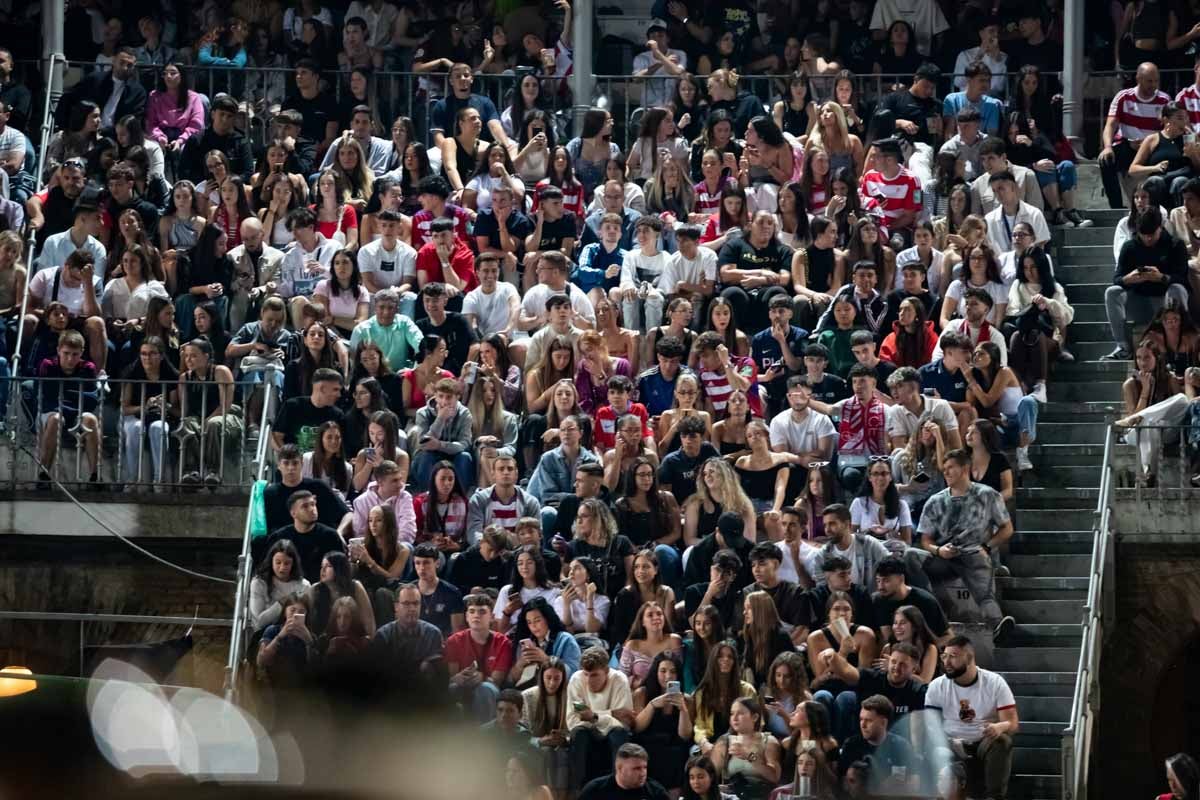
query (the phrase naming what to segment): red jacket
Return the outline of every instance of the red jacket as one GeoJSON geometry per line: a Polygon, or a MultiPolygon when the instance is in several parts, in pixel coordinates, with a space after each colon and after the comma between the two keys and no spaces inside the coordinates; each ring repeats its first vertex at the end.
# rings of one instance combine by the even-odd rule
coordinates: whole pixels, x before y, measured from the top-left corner
{"type": "Polygon", "coordinates": [[[899,367],[906,366],[914,368],[918,368],[932,362],[932,356],[938,341],[938,337],[931,319],[924,322],[925,332],[924,347],[919,362],[913,363],[903,360],[897,344],[897,334],[901,327],[899,321],[893,322],[893,332],[887,335],[880,348],[879,358],[892,363],[899,367]]]}

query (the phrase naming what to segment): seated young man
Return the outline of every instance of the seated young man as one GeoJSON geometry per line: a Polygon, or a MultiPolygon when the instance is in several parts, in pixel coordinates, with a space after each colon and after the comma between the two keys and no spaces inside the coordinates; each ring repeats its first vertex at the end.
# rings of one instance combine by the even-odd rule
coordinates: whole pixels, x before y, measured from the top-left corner
{"type": "Polygon", "coordinates": [[[319,368],[313,373],[311,394],[306,397],[294,397],[287,400],[281,408],[272,431],[272,445],[277,452],[284,444],[296,444],[302,452],[310,452],[315,448],[318,428],[327,421],[334,421],[340,426],[344,426],[344,416],[336,404],[341,395],[342,383],[341,375],[335,370],[328,368],[319,368]]]}
{"type": "Polygon", "coordinates": [[[445,643],[445,657],[450,677],[450,692],[475,719],[485,723],[494,715],[500,691],[512,666],[514,655],[513,644],[506,634],[492,630],[494,600],[485,593],[472,593],[463,598],[467,627],[449,636],[445,643]]]}
{"type": "Polygon", "coordinates": [[[475,486],[474,462],[471,452],[473,437],[472,413],[459,400],[459,383],[455,380],[444,378],[436,382],[434,389],[434,403],[417,410],[415,454],[412,463],[413,478],[416,486],[427,486],[434,465],[441,460],[450,460],[460,483],[463,487],[475,486]]]}
{"type": "Polygon", "coordinates": [[[92,362],[83,360],[84,340],[80,333],[68,330],[60,335],[55,359],[45,359],[39,366],[35,402],[39,432],[39,459],[38,490],[50,490],[50,474],[55,462],[62,436],[79,425],[87,456],[89,488],[99,490],[98,462],[100,439],[100,428],[95,412],[99,402],[96,382],[97,368],[92,362]]]}
{"type": "Polygon", "coordinates": [[[627,678],[624,673],[609,666],[609,653],[602,647],[591,647],[581,655],[580,668],[568,681],[566,725],[570,735],[570,787],[580,787],[591,777],[588,768],[594,748],[604,747],[613,759],[622,745],[629,742],[635,717],[632,706],[632,697],[627,678]]]}
{"type": "Polygon", "coordinates": [[[661,280],[670,257],[658,248],[658,244],[663,228],[663,221],[655,216],[643,216],[635,224],[635,236],[638,247],[625,255],[622,265],[619,287],[609,292],[612,303],[620,303],[625,323],[630,329],[647,332],[661,326],[665,294],[670,289],[662,285],[661,280]]]}
{"type": "Polygon", "coordinates": [[[617,289],[624,260],[629,251],[621,247],[622,221],[619,214],[609,213],[601,217],[599,241],[592,242],[582,247],[577,264],[570,276],[571,282],[587,295],[593,303],[617,289]]]}
{"type": "Polygon", "coordinates": [[[569,259],[574,250],[577,234],[576,218],[574,214],[564,209],[564,197],[561,188],[551,185],[543,188],[539,191],[539,202],[533,218],[534,230],[525,239],[525,248],[523,288],[527,289],[532,286],[534,279],[534,269],[542,253],[556,251],[561,253],[569,259]]]}

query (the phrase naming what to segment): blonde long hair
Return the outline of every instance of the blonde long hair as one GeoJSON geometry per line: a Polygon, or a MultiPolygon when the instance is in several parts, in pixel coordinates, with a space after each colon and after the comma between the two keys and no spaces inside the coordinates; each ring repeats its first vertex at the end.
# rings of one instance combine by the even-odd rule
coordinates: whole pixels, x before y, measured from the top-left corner
{"type": "Polygon", "coordinates": [[[840,105],[831,99],[818,107],[818,121],[806,143],[806,150],[823,149],[827,151],[840,152],[849,150],[850,146],[849,138],[850,132],[844,111],[840,105]],[[825,137],[823,127],[820,123],[820,116],[826,109],[830,109],[834,115],[838,132],[837,141],[829,140],[825,137]]]}
{"type": "Polygon", "coordinates": [[[664,204],[666,200],[675,200],[682,208],[690,210],[693,206],[695,197],[693,187],[682,164],[672,158],[667,158],[660,161],[651,178],[645,185],[645,200],[648,209],[666,210],[664,204]],[[669,167],[674,167],[679,173],[678,185],[675,191],[668,195],[665,186],[664,172],[669,167]]]}
{"type": "Polygon", "coordinates": [[[353,194],[356,190],[363,199],[370,198],[374,179],[372,171],[368,169],[366,156],[361,145],[350,133],[346,133],[333,143],[334,157],[330,168],[341,178],[344,193],[344,197],[353,194]],[[338,154],[343,147],[353,147],[357,153],[357,165],[349,174],[341,165],[338,154]]]}
{"type": "Polygon", "coordinates": [[[735,472],[728,462],[718,457],[712,457],[701,465],[696,484],[696,496],[703,503],[711,503],[729,511],[742,515],[754,513],[753,505],[743,490],[735,472]],[[704,478],[704,471],[711,468],[717,470],[719,493],[723,500],[719,503],[711,493],[704,478]]]}
{"type": "Polygon", "coordinates": [[[504,408],[502,395],[503,383],[499,378],[487,375],[481,375],[471,390],[468,407],[472,417],[472,431],[475,438],[485,435],[497,436],[503,441],[505,424],[511,414],[504,408]],[[494,387],[494,395],[490,406],[486,400],[484,387],[489,384],[494,387]]]}

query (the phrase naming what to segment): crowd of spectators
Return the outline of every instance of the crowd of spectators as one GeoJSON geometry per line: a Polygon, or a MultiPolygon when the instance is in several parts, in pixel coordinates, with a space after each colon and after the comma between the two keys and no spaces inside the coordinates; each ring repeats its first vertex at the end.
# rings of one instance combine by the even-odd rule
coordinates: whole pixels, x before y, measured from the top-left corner
{"type": "MultiPolygon", "coordinates": [[[[935,592],[956,581],[971,599],[956,609],[1002,642],[1015,626],[995,598],[1014,497],[1056,362],[1074,360],[1066,338],[1074,314],[1049,252],[1052,226],[1090,226],[1074,205],[1075,157],[1060,128],[1061,23],[1052,7],[916,2],[656,2],[627,87],[642,103],[622,148],[606,106],[570,119],[571,3],[296,2],[209,0],[186,10],[165,3],[132,20],[102,1],[68,9],[68,57],[86,62],[62,97],[40,175],[31,138],[33,98],[12,80],[12,54],[0,48],[0,372],[24,381],[12,421],[37,437],[38,489],[51,490],[64,446],[82,450],[84,486],[201,490],[239,481],[250,444],[265,434],[272,466],[249,601],[259,677],[274,687],[328,685],[346,669],[402,674],[422,700],[452,709],[512,756],[505,779],[518,796],[765,798],[805,787],[817,798],[897,793],[1005,797],[1019,718],[1003,678],[978,666],[972,639],[952,633],[935,592]],[[380,71],[417,73],[403,115],[380,71]],[[863,93],[863,75],[879,75],[883,93],[863,93]],[[30,230],[37,248],[24,264],[21,235],[30,230]]],[[[1131,425],[1154,418],[1195,346],[1181,233],[1196,257],[1200,184],[1160,161],[1190,157],[1193,104],[1163,106],[1164,127],[1132,152],[1152,65],[1114,127],[1105,158],[1157,173],[1134,191],[1118,262],[1137,274],[1110,289],[1109,314],[1163,313],[1126,392],[1131,425]]],[[[1181,383],[1190,401],[1200,374],[1181,383]]]]}

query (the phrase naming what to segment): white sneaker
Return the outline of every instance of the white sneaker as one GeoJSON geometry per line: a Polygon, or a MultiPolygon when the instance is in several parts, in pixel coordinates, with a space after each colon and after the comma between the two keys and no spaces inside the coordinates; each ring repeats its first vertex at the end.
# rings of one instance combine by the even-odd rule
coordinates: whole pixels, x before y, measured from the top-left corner
{"type": "Polygon", "coordinates": [[[1033,397],[1040,404],[1044,405],[1048,402],[1047,397],[1047,389],[1045,381],[1038,381],[1029,396],[1033,397]]]}
{"type": "Polygon", "coordinates": [[[1028,447],[1018,447],[1016,451],[1018,470],[1020,472],[1032,471],[1034,468],[1028,454],[1028,447]]]}

